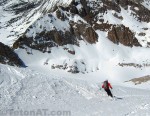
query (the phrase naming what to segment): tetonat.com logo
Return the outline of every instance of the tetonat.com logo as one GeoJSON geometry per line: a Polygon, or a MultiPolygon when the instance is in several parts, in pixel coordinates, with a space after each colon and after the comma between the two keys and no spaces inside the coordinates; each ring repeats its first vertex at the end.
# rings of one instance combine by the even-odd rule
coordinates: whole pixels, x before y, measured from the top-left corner
{"type": "Polygon", "coordinates": [[[43,109],[29,110],[24,110],[20,109],[22,110],[6,109],[8,110],[6,110],[1,111],[0,109],[0,116],[71,116],[71,111],[51,111],[48,109],[43,109]]]}

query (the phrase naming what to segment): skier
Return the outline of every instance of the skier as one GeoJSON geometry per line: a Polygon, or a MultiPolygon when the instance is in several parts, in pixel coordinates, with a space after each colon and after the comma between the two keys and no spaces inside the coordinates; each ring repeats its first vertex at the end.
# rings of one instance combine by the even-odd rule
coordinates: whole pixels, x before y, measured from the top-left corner
{"type": "Polygon", "coordinates": [[[106,92],[107,92],[108,96],[111,96],[113,99],[113,96],[109,88],[113,89],[112,88],[112,87],[110,83],[109,84],[108,80],[106,80],[103,82],[102,89],[103,87],[106,92]]]}

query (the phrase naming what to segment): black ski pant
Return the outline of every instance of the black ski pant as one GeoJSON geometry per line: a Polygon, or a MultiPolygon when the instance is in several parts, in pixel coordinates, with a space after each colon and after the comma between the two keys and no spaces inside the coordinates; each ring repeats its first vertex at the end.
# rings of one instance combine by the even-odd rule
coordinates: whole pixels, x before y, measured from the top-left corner
{"type": "Polygon", "coordinates": [[[111,92],[110,89],[105,89],[106,93],[107,91],[108,96],[114,97],[113,96],[111,92]]]}

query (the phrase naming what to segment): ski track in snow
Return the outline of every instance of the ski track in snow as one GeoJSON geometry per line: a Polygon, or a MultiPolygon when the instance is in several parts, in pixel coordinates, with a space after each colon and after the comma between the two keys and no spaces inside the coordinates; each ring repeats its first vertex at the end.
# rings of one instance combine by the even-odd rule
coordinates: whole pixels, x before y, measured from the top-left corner
{"type": "Polygon", "coordinates": [[[103,89],[100,89],[101,83],[98,84],[82,80],[83,81],[73,78],[59,77],[54,74],[45,75],[35,71],[27,69],[21,69],[8,66],[0,65],[0,104],[0,111],[4,111],[7,109],[12,109],[17,110],[22,109],[26,110],[37,109],[42,108],[42,109],[46,108],[52,110],[64,110],[71,111],[72,116],[109,116],[146,116],[150,115],[150,90],[141,89],[133,88],[126,86],[117,85],[113,85],[112,93],[119,98],[117,99],[112,99],[107,96],[103,89]]]}

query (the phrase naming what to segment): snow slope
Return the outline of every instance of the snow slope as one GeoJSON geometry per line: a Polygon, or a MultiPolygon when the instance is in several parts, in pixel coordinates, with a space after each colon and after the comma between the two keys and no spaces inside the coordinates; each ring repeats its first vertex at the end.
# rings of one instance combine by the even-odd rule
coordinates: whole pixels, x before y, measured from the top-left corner
{"type": "MultiPolygon", "coordinates": [[[[114,95],[118,97],[118,99],[113,99],[109,98],[106,94],[100,87],[102,83],[100,82],[93,82],[86,80],[57,76],[53,73],[49,73],[49,75],[43,74],[39,72],[30,69],[26,69],[16,68],[4,65],[0,65],[0,105],[1,105],[0,109],[1,113],[7,110],[12,109],[12,115],[14,115],[14,111],[27,111],[27,112],[38,109],[48,109],[47,113],[50,113],[50,111],[67,111],[71,112],[71,116],[99,116],[101,115],[106,116],[110,115],[111,116],[146,116],[150,115],[150,89],[140,89],[131,87],[127,84],[122,83],[118,84],[113,83],[113,89],[112,91],[114,95]]],[[[9,116],[11,115],[8,112],[7,114],[9,116]]]]}
{"type": "MultiPolygon", "coordinates": [[[[36,50],[27,47],[27,50],[17,49],[16,52],[19,56],[25,63],[25,64],[31,68],[41,70],[47,72],[54,70],[50,67],[53,65],[63,65],[67,64],[68,70],[67,68],[63,75],[67,74],[65,72],[69,71],[70,70],[69,66],[76,65],[78,66],[78,70],[82,73],[87,74],[85,73],[91,73],[92,77],[96,79],[98,77],[105,77],[114,80],[112,79],[119,81],[119,80],[123,80],[125,81],[133,78],[140,77],[147,75],[149,75],[149,69],[150,69],[149,65],[148,66],[144,66],[140,68],[132,67],[122,67],[117,64],[120,63],[134,63],[144,65],[144,64],[150,64],[150,53],[149,49],[146,48],[136,47],[129,48],[122,45],[116,45],[111,42],[107,39],[106,40],[106,35],[102,32],[100,31],[96,31],[99,35],[99,41],[95,44],[91,45],[82,41],[81,40],[80,47],[73,45],[68,45],[64,46],[54,47],[50,50],[53,51],[49,54],[50,53],[42,53],[36,50]],[[73,55],[72,55],[63,49],[64,48],[68,48],[71,50],[75,50],[77,54],[73,55]],[[27,51],[32,53],[33,54],[28,54],[26,53],[27,51]]],[[[84,76],[86,79],[86,75],[84,76]]],[[[55,68],[54,71],[56,70],[57,71],[55,68]]]]}

